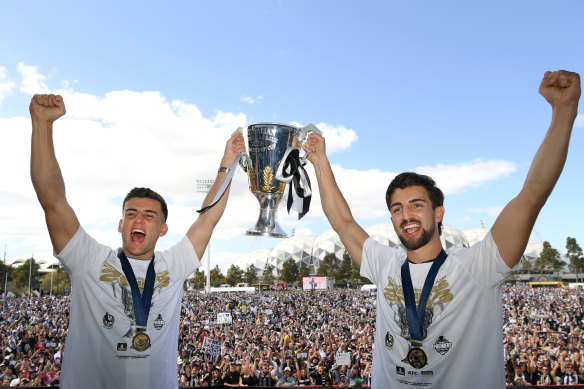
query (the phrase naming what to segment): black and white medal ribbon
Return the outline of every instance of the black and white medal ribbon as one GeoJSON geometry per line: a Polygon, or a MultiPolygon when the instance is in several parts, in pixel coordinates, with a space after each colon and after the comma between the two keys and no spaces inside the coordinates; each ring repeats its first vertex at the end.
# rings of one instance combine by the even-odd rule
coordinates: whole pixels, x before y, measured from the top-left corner
{"type": "Polygon", "coordinates": [[[195,212],[201,214],[214,206],[221,198],[225,192],[227,187],[230,183],[234,174],[238,164],[244,153],[240,153],[236,158],[220,187],[215,196],[209,205],[200,209],[195,212]]]}
{"type": "Polygon", "coordinates": [[[154,254],[148,266],[146,276],[143,292],[141,293],[133,270],[124,252],[121,248],[118,253],[118,257],[121,263],[123,272],[126,277],[132,293],[133,306],[137,332],[132,341],[132,347],[140,352],[147,350],[151,345],[149,336],[146,333],[148,319],[154,287],[155,278],[154,263],[154,254]]]}
{"type": "Polygon", "coordinates": [[[423,368],[427,363],[427,356],[422,347],[423,341],[427,335],[424,332],[424,322],[427,302],[436,277],[439,269],[447,258],[446,252],[443,249],[433,261],[424,283],[418,306],[416,307],[415,295],[409,268],[409,261],[407,258],[401,268],[402,284],[407,317],[408,326],[410,334],[410,341],[411,347],[406,358],[412,367],[419,369],[423,368]]]}

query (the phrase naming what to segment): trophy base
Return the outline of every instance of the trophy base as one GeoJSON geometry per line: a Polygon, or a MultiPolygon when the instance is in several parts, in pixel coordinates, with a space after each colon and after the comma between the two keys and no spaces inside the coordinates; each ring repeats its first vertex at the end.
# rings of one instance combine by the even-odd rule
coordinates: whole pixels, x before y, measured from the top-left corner
{"type": "Polygon", "coordinates": [[[284,230],[282,229],[277,221],[276,215],[276,211],[282,197],[282,193],[274,193],[258,192],[254,194],[260,203],[260,211],[258,219],[255,225],[246,231],[246,235],[259,236],[264,236],[278,238],[287,238],[288,236],[284,230]]]}
{"type": "Polygon", "coordinates": [[[260,226],[256,225],[248,230],[246,231],[246,235],[255,236],[264,236],[276,238],[287,238],[288,236],[282,228],[277,224],[273,227],[269,228],[261,228],[266,226],[260,226]]]}

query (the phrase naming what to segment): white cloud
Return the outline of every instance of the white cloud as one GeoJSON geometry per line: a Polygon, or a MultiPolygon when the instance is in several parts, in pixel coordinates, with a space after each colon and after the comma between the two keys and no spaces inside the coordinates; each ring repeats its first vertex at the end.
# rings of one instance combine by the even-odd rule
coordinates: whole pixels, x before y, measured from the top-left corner
{"type": "Polygon", "coordinates": [[[36,93],[46,93],[50,90],[43,81],[47,79],[46,76],[42,75],[38,70],[36,66],[29,66],[19,63],[17,69],[22,77],[22,82],[20,88],[22,92],[32,95],[36,93]]]}
{"type": "MultiPolygon", "coordinates": [[[[321,122],[315,125],[322,133],[326,140],[326,146],[327,154],[332,154],[341,152],[349,148],[358,138],[357,133],[352,129],[348,129],[341,125],[337,125],[337,126],[321,122]]],[[[303,127],[304,125],[297,122],[292,122],[291,125],[298,127],[303,127]]]]}
{"type": "Polygon", "coordinates": [[[263,95],[259,95],[255,97],[251,96],[245,96],[241,97],[241,101],[249,104],[253,104],[262,100],[263,99],[263,95]]]}
{"type": "MultiPolygon", "coordinates": [[[[389,217],[385,200],[385,193],[388,185],[397,173],[381,171],[376,169],[366,170],[346,169],[339,165],[334,165],[333,170],[336,180],[355,217],[361,219],[371,219],[389,217]]],[[[447,165],[441,164],[434,166],[425,166],[414,169],[418,173],[427,174],[436,180],[437,184],[446,195],[461,192],[470,187],[478,187],[486,183],[507,176],[516,170],[515,164],[507,161],[488,161],[477,160],[466,163],[447,165]]],[[[316,182],[313,186],[314,191],[313,204],[319,204],[311,209],[311,217],[324,216],[320,207],[320,200],[316,182]]],[[[312,168],[308,174],[314,175],[312,168]]]]}
{"type": "Polygon", "coordinates": [[[578,114],[575,121],[575,127],[584,127],[584,114],[578,114]]]}
{"type": "MultiPolygon", "coordinates": [[[[68,198],[84,227],[99,241],[113,247],[121,245],[116,225],[121,215],[121,199],[133,186],[148,186],[162,194],[169,204],[169,235],[160,241],[159,248],[164,249],[181,237],[195,219],[205,194],[196,192],[196,179],[214,179],[227,140],[236,128],[244,126],[248,120],[245,114],[217,111],[213,117],[205,117],[196,105],[177,100],[169,101],[159,92],[112,91],[101,97],[68,89],[56,91],[64,96],[68,114],[56,122],[54,127],[55,149],[66,181],[68,198]]],[[[0,187],[0,242],[10,242],[9,252],[15,250],[15,246],[26,247],[26,256],[33,254],[39,259],[52,259],[52,251],[41,210],[30,181],[30,119],[26,117],[0,117],[0,143],[5,147],[0,156],[0,166],[11,166],[3,171],[3,181],[11,184],[0,187]]],[[[246,174],[238,168],[232,183],[229,203],[225,213],[214,232],[212,242],[213,264],[223,265],[234,263],[233,238],[240,236],[258,220],[259,201],[250,193],[246,174]]],[[[333,168],[338,183],[355,216],[362,220],[388,216],[384,197],[387,185],[396,173],[374,169],[366,170],[349,169],[336,164],[333,168]]],[[[515,166],[512,162],[475,160],[467,163],[418,167],[416,171],[432,175],[446,193],[456,193],[498,179],[515,171],[515,166]]],[[[296,235],[310,234],[324,219],[313,168],[308,167],[314,193],[310,213],[299,222],[295,213],[288,215],[285,209],[278,209],[279,224],[288,232],[296,228],[296,235]]],[[[328,153],[342,152],[358,139],[356,132],[341,125],[317,123],[326,138],[328,153]]],[[[18,64],[19,71],[23,76],[22,91],[31,94],[48,89],[44,83],[45,78],[35,67],[18,64]]]]}
{"type": "Polygon", "coordinates": [[[7,77],[6,68],[1,66],[0,67],[0,105],[1,105],[4,98],[9,95],[11,95],[14,93],[12,91],[15,86],[14,82],[10,80],[5,80],[7,77]]]}
{"type": "Polygon", "coordinates": [[[468,187],[477,187],[488,181],[495,180],[499,178],[508,176],[517,170],[516,166],[513,162],[497,160],[485,161],[478,159],[470,162],[452,165],[439,164],[435,166],[422,166],[415,169],[416,172],[428,175],[432,177],[445,194],[450,194],[463,192],[468,187]]]}
{"type": "Polygon", "coordinates": [[[504,207],[502,206],[490,206],[492,207],[475,208],[469,209],[466,211],[473,213],[481,214],[486,215],[493,219],[497,218],[499,214],[500,214],[504,207]]]}

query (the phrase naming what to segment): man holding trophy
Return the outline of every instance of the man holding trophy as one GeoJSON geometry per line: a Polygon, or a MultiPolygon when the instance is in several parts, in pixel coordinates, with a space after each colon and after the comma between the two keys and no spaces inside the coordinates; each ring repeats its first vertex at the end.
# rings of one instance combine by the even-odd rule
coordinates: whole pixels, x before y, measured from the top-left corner
{"type": "MultiPolygon", "coordinates": [[[[312,133],[304,147],[315,169],[324,212],[356,264],[361,267],[361,275],[378,285],[375,351],[373,361],[373,388],[410,388],[414,386],[430,386],[440,388],[505,388],[502,339],[502,284],[520,261],[539,212],[545,203],[560,175],[567,157],[568,147],[581,93],[579,74],[563,71],[545,72],[539,91],[551,105],[553,113],[550,128],[534,158],[522,190],[503,210],[485,238],[468,249],[461,248],[445,253],[439,238],[441,224],[445,214],[443,194],[430,177],[411,173],[401,173],[391,182],[386,193],[386,200],[394,228],[405,249],[388,247],[374,241],[356,222],[337,185],[326,154],[324,137],[312,133]]],[[[420,138],[411,136],[412,151],[420,138]]]]}
{"type": "MultiPolygon", "coordinates": [[[[191,226],[182,240],[165,251],[155,251],[156,241],[167,233],[168,210],[164,198],[148,188],[133,188],[123,201],[123,215],[118,227],[122,240],[122,249],[114,250],[95,241],[82,227],[66,197],[64,180],[53,147],[53,122],[65,114],[65,105],[61,96],[49,95],[34,95],[29,106],[32,122],[31,161],[31,179],[43,210],[54,252],[69,273],[72,283],[72,300],[67,344],[64,354],[60,387],[64,389],[75,388],[178,388],[176,368],[180,314],[184,281],[198,267],[214,228],[220,219],[226,206],[228,193],[222,196],[213,207],[200,215],[191,226]]],[[[203,206],[208,206],[238,155],[245,151],[243,136],[239,132],[228,139],[215,183],[204,201],[203,206]]]]}

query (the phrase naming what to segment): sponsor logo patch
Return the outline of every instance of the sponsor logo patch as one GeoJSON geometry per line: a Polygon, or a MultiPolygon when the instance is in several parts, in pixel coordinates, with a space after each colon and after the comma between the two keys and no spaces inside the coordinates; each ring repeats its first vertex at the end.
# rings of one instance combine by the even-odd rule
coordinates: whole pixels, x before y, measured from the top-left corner
{"type": "Polygon", "coordinates": [[[392,335],[388,332],[387,332],[384,339],[385,346],[386,348],[391,349],[392,348],[394,343],[394,339],[392,335]]]}
{"type": "Polygon", "coordinates": [[[452,343],[445,338],[444,336],[440,336],[434,344],[434,348],[439,354],[443,355],[447,353],[450,349],[452,347],[452,343]]]}
{"type": "Polygon", "coordinates": [[[112,315],[108,312],[106,312],[102,320],[103,326],[108,329],[111,329],[113,326],[115,322],[115,319],[113,315],[112,315]]]}

